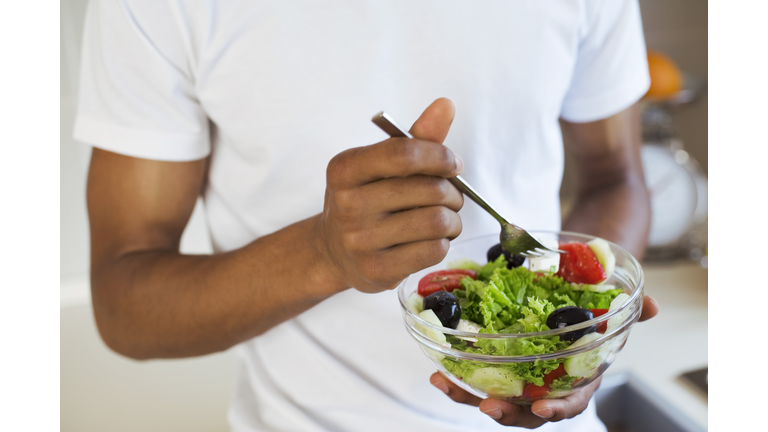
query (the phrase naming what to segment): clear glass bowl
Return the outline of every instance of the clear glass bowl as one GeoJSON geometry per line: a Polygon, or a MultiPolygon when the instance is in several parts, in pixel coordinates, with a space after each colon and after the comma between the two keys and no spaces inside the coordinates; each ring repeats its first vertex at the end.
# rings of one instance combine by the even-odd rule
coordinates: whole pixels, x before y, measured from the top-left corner
{"type": "MultiPolygon", "coordinates": [[[[453,243],[445,259],[439,264],[411,275],[398,286],[398,295],[407,331],[417,342],[424,353],[434,366],[458,386],[481,398],[490,397],[507,401],[519,405],[529,405],[535,400],[543,398],[563,398],[594,381],[609,367],[623,347],[633,325],[638,321],[642,307],[644,279],[641,267],[636,259],[621,247],[609,242],[610,247],[616,258],[616,269],[607,282],[622,288],[630,297],[624,305],[592,320],[563,328],[532,333],[506,334],[489,334],[469,333],[435,325],[421,318],[407,307],[407,298],[417,290],[419,280],[428,273],[447,268],[448,263],[459,259],[468,258],[480,264],[487,262],[486,255],[489,248],[498,243],[498,233],[453,243]],[[508,356],[471,353],[452,348],[449,342],[440,344],[433,339],[435,333],[442,333],[455,343],[458,339],[470,340],[493,339],[497,343],[531,343],[532,338],[556,336],[568,332],[592,326],[602,323],[610,329],[594,340],[575,348],[571,346],[557,352],[527,356],[508,356]],[[529,366],[515,364],[549,361],[548,366],[564,362],[571,359],[569,364],[586,363],[591,369],[569,386],[556,385],[551,388],[536,388],[528,381],[523,382],[515,373],[516,368],[529,366]],[[525,392],[518,395],[523,387],[525,392]]],[[[535,231],[534,235],[540,239],[555,239],[562,242],[588,242],[596,237],[568,232],[547,232],[535,231]]]]}

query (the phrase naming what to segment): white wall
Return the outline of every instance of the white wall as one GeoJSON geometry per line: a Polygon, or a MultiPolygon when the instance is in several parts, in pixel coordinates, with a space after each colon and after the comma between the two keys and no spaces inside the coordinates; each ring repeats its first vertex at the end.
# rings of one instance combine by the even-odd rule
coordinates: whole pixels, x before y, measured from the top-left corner
{"type": "Polygon", "coordinates": [[[86,274],[88,270],[88,242],[87,219],[85,207],[85,183],[90,150],[87,146],[74,141],[71,137],[76,106],[77,78],[79,59],[79,46],[82,34],[82,24],[86,0],[62,0],[61,8],[61,84],[60,107],[61,111],[60,172],[60,225],[61,233],[60,254],[61,274],[62,278],[71,278],[86,274]]]}
{"type": "MultiPolygon", "coordinates": [[[[201,431],[214,432],[227,430],[226,411],[232,389],[236,357],[233,351],[187,360],[136,362],[115,354],[104,345],[98,335],[91,312],[88,280],[89,242],[85,195],[85,186],[91,148],[72,139],[72,130],[77,101],[77,81],[83,20],[87,0],[61,0],[61,126],[60,157],[61,301],[60,359],[61,363],[61,430],[65,432],[142,431],[201,431]]],[[[182,251],[189,253],[211,253],[211,245],[200,200],[182,238],[182,251]]]]}

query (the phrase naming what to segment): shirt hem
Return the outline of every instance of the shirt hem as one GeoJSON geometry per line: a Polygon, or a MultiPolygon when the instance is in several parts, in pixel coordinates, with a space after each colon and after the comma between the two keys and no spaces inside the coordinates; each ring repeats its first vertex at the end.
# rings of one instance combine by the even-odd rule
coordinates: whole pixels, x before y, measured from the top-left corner
{"type": "Polygon", "coordinates": [[[79,113],[76,117],[73,135],[74,139],[98,148],[132,157],[162,161],[181,162],[197,160],[207,157],[210,153],[210,143],[207,135],[191,134],[187,135],[166,133],[135,129],[115,124],[105,123],[79,113]]]}
{"type": "Polygon", "coordinates": [[[649,75],[645,74],[634,78],[636,84],[630,87],[626,86],[621,86],[610,91],[588,98],[577,101],[571,101],[563,106],[560,117],[564,120],[576,123],[582,123],[602,120],[620,112],[629,107],[640,99],[647,91],[650,86],[650,80],[649,75]]]}

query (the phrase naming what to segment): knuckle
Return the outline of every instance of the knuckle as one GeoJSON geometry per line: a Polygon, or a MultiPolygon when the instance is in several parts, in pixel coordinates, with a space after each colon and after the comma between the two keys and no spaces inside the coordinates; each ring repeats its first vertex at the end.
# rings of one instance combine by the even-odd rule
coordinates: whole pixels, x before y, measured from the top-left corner
{"type": "Polygon", "coordinates": [[[399,164],[408,167],[415,165],[418,161],[420,157],[420,146],[417,141],[408,139],[400,139],[394,142],[393,147],[394,156],[398,160],[399,164]]]}
{"type": "Polygon", "coordinates": [[[447,236],[450,232],[450,231],[453,224],[452,211],[442,206],[436,206],[429,217],[430,231],[435,235],[441,237],[447,236]]]}
{"type": "Polygon", "coordinates": [[[341,243],[345,250],[352,252],[359,253],[365,251],[365,242],[363,238],[364,236],[363,234],[357,231],[349,231],[351,232],[346,232],[341,235],[341,243]]]}
{"type": "Polygon", "coordinates": [[[432,196],[436,198],[438,202],[442,203],[446,203],[450,201],[454,194],[452,194],[453,190],[459,192],[445,179],[437,177],[431,177],[430,180],[429,191],[432,196]]]}
{"type": "Polygon", "coordinates": [[[447,146],[441,145],[439,148],[441,152],[440,157],[441,162],[445,168],[449,172],[453,172],[456,168],[456,158],[453,153],[447,146]]]}
{"type": "Polygon", "coordinates": [[[430,240],[425,243],[423,256],[427,265],[434,265],[442,261],[447,254],[450,246],[449,240],[445,238],[430,240]]]}
{"type": "Polygon", "coordinates": [[[438,240],[435,246],[435,252],[438,258],[438,262],[443,260],[447,254],[450,248],[450,242],[447,238],[443,238],[438,240]]]}
{"type": "Polygon", "coordinates": [[[448,236],[451,240],[454,239],[460,235],[463,230],[463,224],[460,217],[456,215],[457,220],[450,231],[448,236]]]}
{"type": "Polygon", "coordinates": [[[349,169],[349,149],[336,155],[329,161],[326,172],[327,184],[332,185],[341,183],[346,176],[349,169]]]}
{"type": "Polygon", "coordinates": [[[359,200],[358,194],[353,190],[345,189],[335,191],[333,195],[335,204],[338,210],[344,213],[354,213],[359,206],[360,198],[359,200]]]}

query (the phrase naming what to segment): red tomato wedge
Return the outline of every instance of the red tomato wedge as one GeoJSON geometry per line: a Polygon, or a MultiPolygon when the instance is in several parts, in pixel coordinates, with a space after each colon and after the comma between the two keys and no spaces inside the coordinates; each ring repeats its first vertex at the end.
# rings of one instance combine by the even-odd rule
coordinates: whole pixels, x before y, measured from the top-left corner
{"type": "MultiPolygon", "coordinates": [[[[610,310],[606,309],[590,309],[594,316],[596,318],[608,312],[610,310]]],[[[601,334],[605,333],[607,329],[607,323],[608,322],[604,321],[598,324],[597,332],[601,334]]]]}
{"type": "Polygon", "coordinates": [[[587,244],[578,242],[566,243],[561,242],[558,247],[567,253],[560,255],[560,263],[557,275],[561,277],[566,281],[572,283],[597,284],[606,279],[607,275],[603,267],[599,262],[595,254],[587,244]]]}
{"type": "Polygon", "coordinates": [[[557,369],[554,370],[544,376],[544,386],[537,386],[531,382],[524,387],[523,397],[527,399],[534,400],[540,399],[546,396],[551,389],[550,386],[554,380],[563,376],[567,375],[563,364],[560,364],[557,369]]]}
{"type": "Polygon", "coordinates": [[[451,292],[460,286],[460,280],[466,277],[476,279],[477,274],[474,270],[456,269],[438,271],[428,274],[421,279],[418,286],[418,294],[424,297],[441,290],[451,292]]]}
{"type": "Polygon", "coordinates": [[[545,386],[550,386],[552,382],[556,379],[568,375],[564,368],[564,364],[561,363],[558,368],[551,372],[545,375],[543,379],[544,379],[545,386]]]}
{"type": "Polygon", "coordinates": [[[536,386],[535,384],[529,383],[524,388],[522,396],[527,399],[532,400],[537,400],[546,397],[550,390],[549,386],[536,386]]]}

